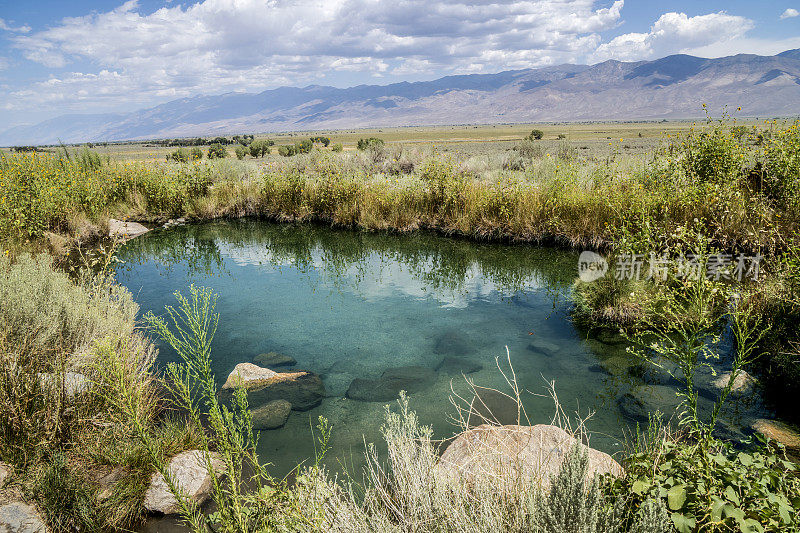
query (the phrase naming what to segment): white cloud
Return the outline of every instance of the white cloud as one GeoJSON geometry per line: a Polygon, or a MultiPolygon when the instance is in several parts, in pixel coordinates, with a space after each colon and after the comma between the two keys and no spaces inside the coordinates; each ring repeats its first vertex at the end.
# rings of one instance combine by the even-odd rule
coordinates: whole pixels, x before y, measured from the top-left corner
{"type": "Polygon", "coordinates": [[[11,26],[8,22],[1,18],[0,19],[0,30],[6,31],[14,33],[27,33],[31,31],[30,26],[25,25],[17,27],[11,26]]]}
{"type": "MultiPolygon", "coordinates": [[[[111,11],[66,19],[49,29],[11,37],[14,46],[27,59],[55,69],[78,63],[84,71],[88,63],[116,76],[73,74],[58,74],[62,83],[26,88],[45,92],[44,99],[67,102],[82,90],[101,99],[112,93],[120,98],[153,99],[161,95],[185,96],[239,90],[258,90],[285,84],[300,84],[318,81],[319,72],[365,72],[374,75],[407,75],[416,67],[440,73],[487,72],[577,61],[591,53],[600,42],[599,33],[619,25],[623,0],[618,0],[606,8],[595,8],[595,0],[484,1],[406,0],[207,0],[187,6],[171,5],[147,14],[132,0],[111,11]]],[[[17,106],[31,105],[18,90],[13,97],[17,106]]]]}
{"type": "Polygon", "coordinates": [[[800,12],[796,9],[792,8],[788,8],[780,15],[780,19],[792,18],[795,17],[800,16],[800,12]]]}
{"type": "Polygon", "coordinates": [[[754,26],[752,21],[743,17],[721,12],[690,17],[683,13],[665,13],[656,21],[647,33],[630,33],[619,36],[607,43],[599,45],[592,57],[599,61],[607,59],[628,60],[637,60],[658,57],[681,52],[685,53],[703,47],[729,42],[742,37],[754,26]]]}

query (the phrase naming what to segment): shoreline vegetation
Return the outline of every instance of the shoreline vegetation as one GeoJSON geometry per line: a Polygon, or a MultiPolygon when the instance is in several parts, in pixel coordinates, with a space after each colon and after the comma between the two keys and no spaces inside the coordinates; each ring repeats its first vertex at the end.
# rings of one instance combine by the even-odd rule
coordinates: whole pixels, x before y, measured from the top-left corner
{"type": "MultiPolygon", "coordinates": [[[[318,137],[269,157],[270,143],[240,136],[235,158],[221,142],[200,161],[191,151],[163,163],[121,162],[89,150],[0,154],[0,459],[5,465],[0,510],[8,498],[35,505],[51,530],[103,530],[134,527],[145,514],[142,501],[154,474],[174,493],[178,510],[192,529],[307,531],[562,531],[566,526],[581,531],[794,531],[800,529],[800,478],[786,451],[797,459],[798,449],[758,437],[748,442],[724,443],[713,436],[715,420],[697,413],[693,377],[709,359],[719,357],[722,332],[729,329],[737,346],[718,403],[722,405],[745,371],[755,376],[784,416],[792,416],[788,401],[800,391],[800,128],[797,123],[766,123],[744,127],[724,118],[672,134],[647,154],[623,154],[624,140],[611,140],[604,156],[581,153],[581,143],[540,141],[535,133],[507,148],[483,153],[388,144],[377,138],[363,139],[357,151],[343,151],[335,139],[318,137]],[[179,216],[191,221],[249,216],[381,231],[431,230],[473,239],[555,244],[598,251],[611,260],[610,275],[591,283],[575,281],[573,318],[587,327],[620,328],[642,360],[666,368],[681,385],[683,405],[678,424],[668,425],[655,415],[618,460],[626,473],[587,478],[588,459],[576,446],[547,487],[527,480],[510,491],[488,476],[477,483],[443,475],[429,429],[420,427],[405,398],[387,413],[383,432],[389,452],[389,464],[368,446],[365,478],[338,480],[321,466],[331,428],[323,419],[317,428],[319,454],[290,484],[271,478],[258,459],[246,395],[240,386],[230,402],[220,403],[209,363],[215,321],[213,292],[192,287],[164,321],[150,316],[146,332],[137,321],[138,305],[113,279],[113,244],[86,258],[86,266],[70,276],[62,270],[71,251],[106,241],[110,218],[159,226],[179,216]],[[763,256],[758,279],[739,284],[724,276],[685,278],[670,271],[650,279],[614,279],[617,256],[661,254],[672,260],[692,254],[704,273],[715,256],[745,254],[763,256]],[[169,459],[187,450],[197,450],[203,466],[227,475],[210,475],[209,492],[218,510],[206,516],[170,475],[169,459]],[[169,368],[167,379],[150,374],[155,352],[147,334],[158,335],[175,348],[185,363],[169,368]],[[244,491],[245,472],[256,472],[244,491]]],[[[509,398],[517,400],[521,386],[511,379],[509,398]]]]}

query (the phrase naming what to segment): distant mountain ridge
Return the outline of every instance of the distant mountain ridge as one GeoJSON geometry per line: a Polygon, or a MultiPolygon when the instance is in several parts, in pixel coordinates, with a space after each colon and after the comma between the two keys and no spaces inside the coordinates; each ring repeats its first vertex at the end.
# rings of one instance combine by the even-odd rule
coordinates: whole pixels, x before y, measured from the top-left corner
{"type": "Polygon", "coordinates": [[[453,75],[431,81],[382,85],[361,85],[344,89],[326,86],[284,87],[256,93],[236,93],[185,98],[130,113],[95,115],[65,115],[32,126],[18,126],[0,133],[0,145],[46,144],[58,142],[93,142],[284,131],[473,123],[512,123],[558,121],[670,119],[701,117],[704,102],[714,114],[719,114],[724,106],[741,107],[743,116],[797,116],[800,112],[800,48],[771,56],[746,54],[710,59],[678,54],[651,61],[625,62],[611,60],[593,65],[564,65],[487,74],[453,75]]]}

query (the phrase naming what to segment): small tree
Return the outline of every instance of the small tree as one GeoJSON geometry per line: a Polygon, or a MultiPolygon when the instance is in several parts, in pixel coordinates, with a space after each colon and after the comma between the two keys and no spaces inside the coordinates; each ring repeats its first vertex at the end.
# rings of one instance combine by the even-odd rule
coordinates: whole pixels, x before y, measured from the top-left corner
{"type": "Polygon", "coordinates": [[[203,152],[201,148],[195,146],[195,147],[192,148],[191,153],[191,159],[194,161],[198,161],[202,159],[203,157],[203,152]]]}
{"type": "Polygon", "coordinates": [[[236,157],[240,160],[244,159],[246,155],[247,155],[251,152],[250,151],[246,146],[242,145],[238,145],[234,150],[236,157]]]}
{"type": "Polygon", "coordinates": [[[262,157],[265,155],[270,153],[270,141],[264,140],[258,140],[252,142],[249,147],[249,152],[252,157],[262,157]]]}
{"type": "Polygon", "coordinates": [[[544,133],[543,131],[538,129],[535,129],[531,131],[530,135],[526,138],[529,140],[540,140],[544,137],[544,133]]]}

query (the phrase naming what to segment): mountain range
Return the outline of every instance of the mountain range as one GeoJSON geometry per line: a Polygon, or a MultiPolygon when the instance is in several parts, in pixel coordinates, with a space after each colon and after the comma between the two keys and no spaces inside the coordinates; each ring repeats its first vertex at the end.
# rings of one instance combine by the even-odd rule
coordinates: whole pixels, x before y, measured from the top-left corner
{"type": "Polygon", "coordinates": [[[284,87],[256,93],[233,93],[177,99],[158,106],[129,113],[111,114],[64,115],[33,125],[17,126],[0,133],[0,146],[13,145],[112,141],[286,131],[425,125],[676,119],[702,117],[704,102],[712,113],[718,116],[726,105],[731,110],[741,107],[739,115],[751,117],[792,117],[800,114],[800,48],[771,56],[746,54],[710,59],[681,54],[650,61],[626,62],[611,60],[592,65],[563,65],[488,74],[453,75],[431,81],[337,88],[328,86],[284,87]]]}

